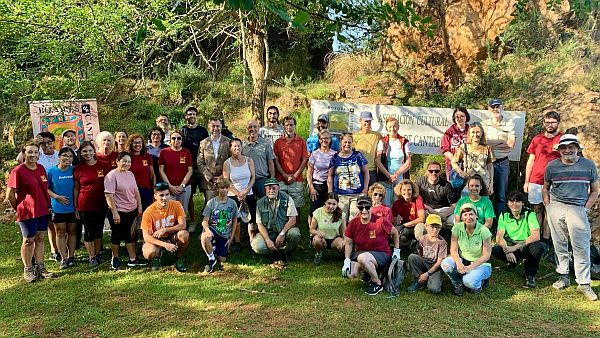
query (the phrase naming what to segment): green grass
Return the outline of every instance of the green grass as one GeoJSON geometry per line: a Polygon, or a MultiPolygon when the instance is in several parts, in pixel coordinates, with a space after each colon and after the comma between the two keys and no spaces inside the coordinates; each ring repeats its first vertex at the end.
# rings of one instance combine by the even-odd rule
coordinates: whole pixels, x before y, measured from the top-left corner
{"type": "MultiPolygon", "coordinates": [[[[246,243],[241,254],[232,254],[222,270],[210,275],[202,272],[207,259],[201,252],[196,238],[184,256],[189,269],[187,273],[177,273],[172,266],[154,272],[147,268],[110,270],[107,262],[92,273],[87,268],[85,251],[77,251],[78,266],[61,273],[55,278],[26,285],[21,278],[22,266],[19,256],[20,233],[14,223],[0,225],[0,337],[36,336],[99,337],[132,336],[136,337],[205,336],[400,336],[462,336],[477,333],[488,336],[536,336],[540,335],[597,336],[600,329],[600,314],[597,303],[587,302],[573,287],[559,292],[551,288],[554,274],[539,280],[539,288],[534,290],[523,289],[522,267],[510,271],[496,263],[490,288],[481,295],[453,296],[449,281],[445,279],[442,294],[434,295],[421,291],[410,295],[404,292],[397,298],[389,298],[385,292],[373,297],[364,295],[361,281],[343,279],[340,274],[341,258],[332,252],[326,252],[323,265],[316,267],[312,264],[313,251],[304,247],[295,255],[293,261],[282,271],[272,268],[268,258],[253,254],[246,243]]],[[[544,265],[538,276],[546,276],[553,271],[544,265]]],[[[47,262],[49,269],[57,271],[56,262],[47,262]]],[[[594,281],[592,285],[598,293],[600,282],[594,281]]],[[[301,229],[306,239],[306,225],[302,224],[301,229]]],[[[407,276],[404,287],[413,280],[407,276]]],[[[197,210],[202,198],[196,197],[197,210]]]]}

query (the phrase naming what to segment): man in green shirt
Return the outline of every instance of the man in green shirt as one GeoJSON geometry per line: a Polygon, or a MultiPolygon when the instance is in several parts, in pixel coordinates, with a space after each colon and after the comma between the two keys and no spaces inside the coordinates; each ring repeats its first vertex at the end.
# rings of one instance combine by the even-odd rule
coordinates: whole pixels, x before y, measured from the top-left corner
{"type": "Polygon", "coordinates": [[[524,267],[526,279],[524,286],[528,288],[536,288],[536,282],[535,277],[539,267],[539,262],[546,248],[545,244],[540,241],[540,229],[535,212],[523,206],[525,196],[520,192],[511,192],[507,198],[507,204],[509,211],[502,213],[499,218],[496,239],[496,244],[492,250],[492,255],[498,259],[508,263],[510,267],[515,267],[521,259],[524,259],[524,267]]]}

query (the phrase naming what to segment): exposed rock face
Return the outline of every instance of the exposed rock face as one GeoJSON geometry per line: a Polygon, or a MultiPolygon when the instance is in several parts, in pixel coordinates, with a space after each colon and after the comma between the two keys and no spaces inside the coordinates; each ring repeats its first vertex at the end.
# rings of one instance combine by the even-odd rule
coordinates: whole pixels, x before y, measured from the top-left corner
{"type": "MultiPolygon", "coordinates": [[[[508,25],[513,19],[516,0],[415,0],[415,4],[421,16],[431,16],[434,23],[439,27],[432,40],[416,28],[408,28],[403,25],[393,25],[388,32],[388,40],[383,52],[385,60],[407,67],[421,68],[420,73],[425,73],[442,85],[456,85],[462,81],[467,73],[471,72],[476,66],[477,61],[483,60],[487,57],[490,44],[494,45],[499,35],[503,33],[508,25]]],[[[568,1],[562,2],[554,12],[546,9],[545,0],[533,0],[530,2],[538,8],[544,20],[550,25],[557,22],[563,13],[567,12],[569,8],[568,1]]]]}

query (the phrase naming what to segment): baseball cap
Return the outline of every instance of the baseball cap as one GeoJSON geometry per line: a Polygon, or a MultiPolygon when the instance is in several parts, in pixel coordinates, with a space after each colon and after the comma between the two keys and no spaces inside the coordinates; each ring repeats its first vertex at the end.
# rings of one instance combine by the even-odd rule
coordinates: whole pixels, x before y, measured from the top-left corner
{"type": "Polygon", "coordinates": [[[364,111],[360,113],[360,119],[365,121],[369,121],[373,120],[372,113],[368,111],[364,111]]]}
{"type": "Polygon", "coordinates": [[[264,187],[272,185],[279,185],[279,182],[274,178],[270,178],[266,179],[264,183],[264,187]]]}
{"type": "Polygon", "coordinates": [[[367,204],[372,205],[372,201],[370,197],[367,195],[361,195],[363,196],[359,196],[357,200],[357,205],[363,204],[367,204]]]}
{"type": "Polygon", "coordinates": [[[476,216],[478,216],[478,213],[476,208],[475,207],[472,203],[464,203],[460,208],[459,216],[461,214],[463,210],[468,209],[472,209],[476,216]]]}
{"type": "Polygon", "coordinates": [[[76,135],[77,135],[76,131],[72,129],[68,129],[64,130],[61,134],[61,137],[64,137],[67,132],[71,132],[75,134],[76,135]]]}
{"type": "Polygon", "coordinates": [[[436,214],[429,214],[426,219],[426,224],[430,225],[434,225],[434,224],[442,226],[442,220],[440,216],[436,214]]]}
{"type": "Polygon", "coordinates": [[[503,101],[501,99],[497,98],[494,98],[488,101],[488,106],[490,107],[498,105],[503,105],[503,101]]]}
{"type": "Polygon", "coordinates": [[[565,134],[561,136],[561,137],[558,144],[557,143],[556,149],[559,149],[560,147],[575,143],[580,149],[584,149],[583,148],[580,144],[576,135],[570,134],[565,134]]]}
{"type": "Polygon", "coordinates": [[[322,121],[329,122],[329,119],[327,114],[321,114],[320,116],[319,114],[317,121],[322,121]]]}

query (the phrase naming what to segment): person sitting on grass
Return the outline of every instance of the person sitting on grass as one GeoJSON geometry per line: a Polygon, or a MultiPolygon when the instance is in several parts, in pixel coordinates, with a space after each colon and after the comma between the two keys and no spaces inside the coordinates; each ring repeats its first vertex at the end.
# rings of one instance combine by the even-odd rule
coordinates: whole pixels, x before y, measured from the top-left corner
{"type": "Polygon", "coordinates": [[[487,287],[492,270],[489,261],[491,254],[491,233],[489,229],[477,221],[477,210],[473,204],[466,203],[461,206],[459,214],[462,222],[458,222],[453,226],[451,239],[450,256],[445,258],[442,262],[442,269],[450,279],[454,287],[454,292],[458,297],[463,295],[465,286],[473,293],[477,294],[487,287]]]}
{"type": "Polygon", "coordinates": [[[180,272],[185,272],[187,269],[182,257],[189,244],[189,234],[186,228],[186,219],[184,210],[180,202],[171,199],[171,195],[169,189],[169,184],[164,182],[155,183],[154,194],[155,202],[150,205],[144,212],[142,217],[141,226],[144,242],[142,249],[143,254],[146,259],[151,261],[151,266],[152,270],[157,270],[160,268],[162,252],[165,250],[175,254],[177,258],[175,264],[175,268],[180,272]]]}
{"type": "Polygon", "coordinates": [[[266,195],[257,202],[256,221],[259,231],[252,241],[251,246],[254,252],[258,254],[283,254],[286,262],[291,258],[291,253],[294,251],[301,239],[301,235],[296,222],[298,214],[293,199],[288,195],[279,191],[279,184],[277,180],[273,178],[268,178],[264,183],[266,195]]]}
{"type": "Polygon", "coordinates": [[[440,267],[443,259],[447,257],[447,242],[438,234],[442,227],[442,218],[437,214],[432,213],[426,218],[425,227],[428,233],[421,237],[418,243],[418,250],[419,254],[410,254],[408,258],[408,263],[409,269],[414,277],[413,283],[407,288],[407,292],[411,293],[416,291],[426,285],[428,290],[433,293],[438,293],[441,291],[443,272],[440,267]]]}
{"type": "Polygon", "coordinates": [[[498,259],[508,263],[511,267],[515,267],[520,260],[524,258],[524,267],[526,279],[524,287],[529,288],[536,288],[536,282],[535,277],[539,267],[540,260],[546,248],[545,244],[540,241],[540,229],[535,212],[523,206],[525,198],[524,194],[520,192],[511,192],[507,198],[507,204],[510,211],[501,214],[498,221],[498,229],[496,235],[496,244],[492,250],[492,255],[498,259]]]}
{"type": "Polygon", "coordinates": [[[208,258],[208,265],[205,266],[205,271],[211,273],[215,270],[217,263],[224,263],[227,257],[229,248],[233,242],[238,226],[238,208],[236,202],[227,196],[232,183],[226,178],[219,178],[216,182],[217,192],[217,196],[211,199],[207,202],[203,212],[203,219],[202,223],[203,231],[200,237],[200,243],[208,258]]]}
{"type": "Polygon", "coordinates": [[[391,224],[387,218],[381,217],[377,218],[373,217],[371,212],[372,202],[368,196],[363,195],[358,198],[357,205],[359,214],[349,222],[345,232],[345,257],[344,264],[342,268],[342,276],[348,278],[357,278],[362,272],[367,273],[363,277],[363,281],[369,281],[364,291],[369,295],[377,295],[383,288],[379,275],[386,267],[389,263],[391,258],[391,252],[389,244],[389,238],[392,237],[394,245],[393,256],[400,258],[399,237],[397,229],[391,224]]]}
{"type": "Polygon", "coordinates": [[[408,179],[404,179],[394,187],[394,191],[398,198],[393,204],[391,208],[393,217],[395,221],[394,226],[397,228],[400,235],[400,242],[403,248],[407,250],[411,248],[413,241],[416,239],[415,234],[415,227],[420,223],[425,223],[425,210],[423,200],[419,193],[418,188],[414,182],[408,179]]]}
{"type": "Polygon", "coordinates": [[[337,249],[340,253],[344,253],[344,241],[343,234],[346,228],[345,214],[338,205],[339,199],[336,193],[331,192],[327,194],[325,205],[315,210],[311,219],[310,227],[309,231],[312,238],[312,244],[316,251],[314,261],[314,265],[320,265],[322,257],[323,249],[330,248],[337,249]]]}

